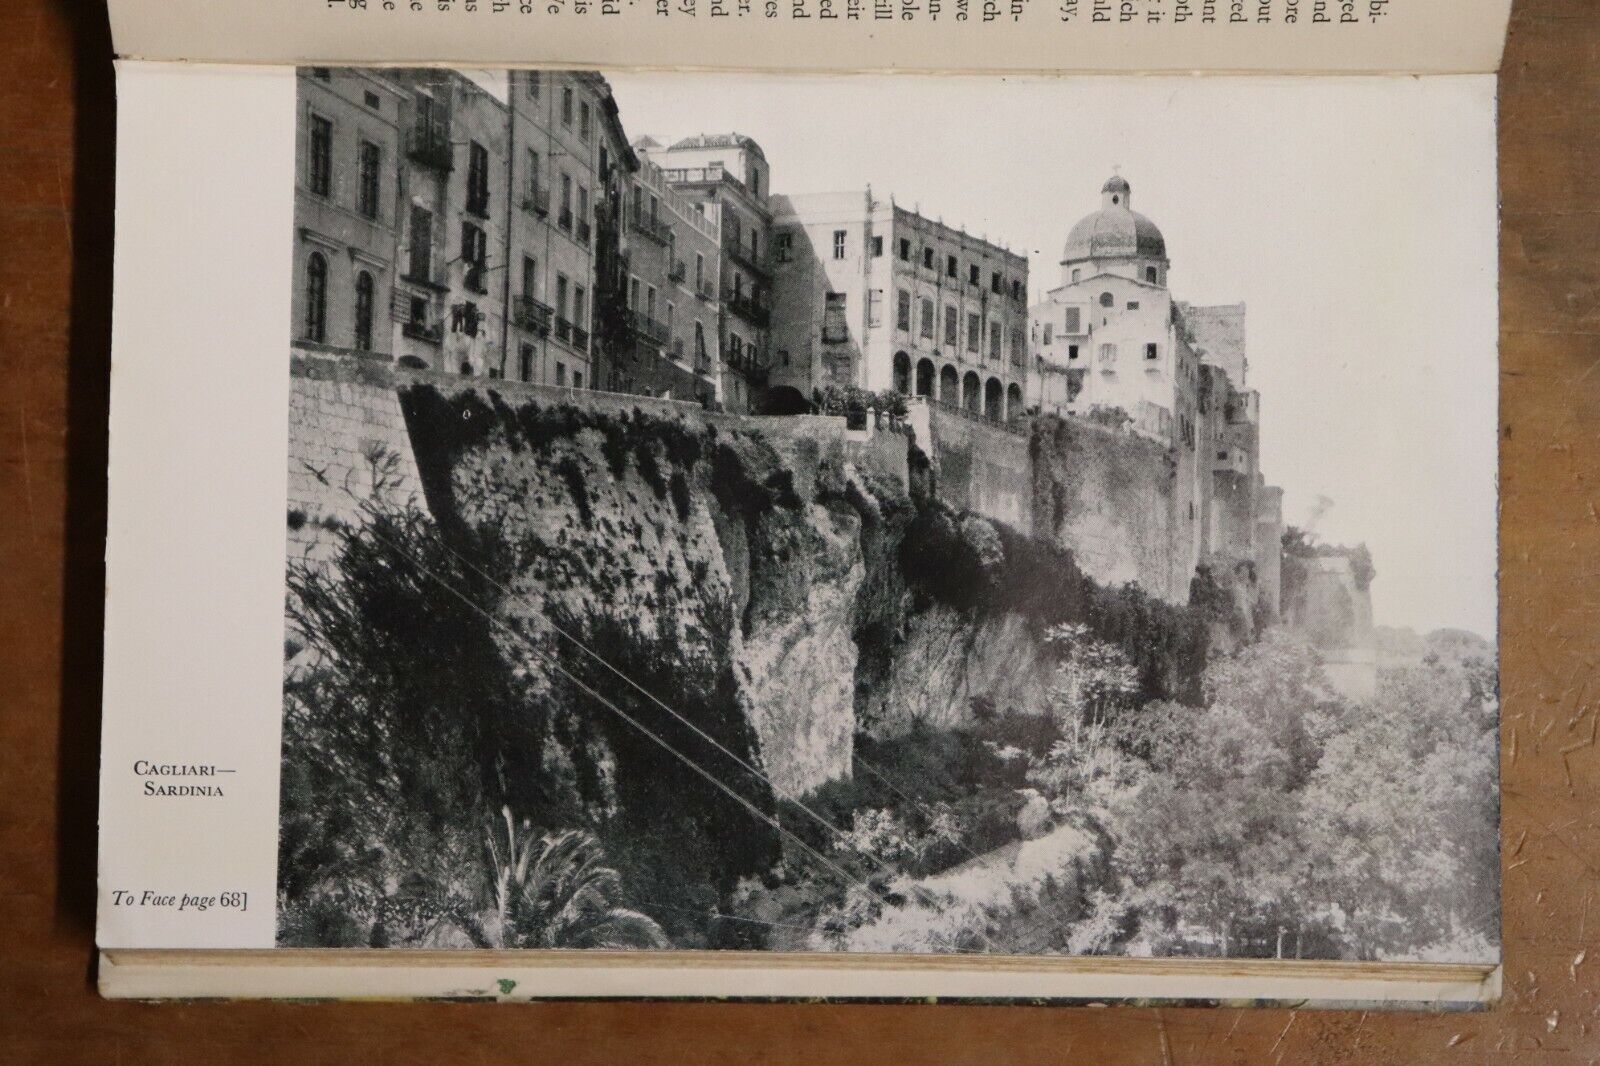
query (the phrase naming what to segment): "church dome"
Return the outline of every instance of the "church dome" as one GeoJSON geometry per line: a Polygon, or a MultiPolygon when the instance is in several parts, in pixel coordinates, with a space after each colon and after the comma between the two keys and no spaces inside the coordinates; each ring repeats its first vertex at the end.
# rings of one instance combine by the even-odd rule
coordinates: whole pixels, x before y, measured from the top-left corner
{"type": "Polygon", "coordinates": [[[1079,221],[1071,230],[1063,250],[1063,262],[1093,259],[1126,258],[1166,259],[1166,250],[1164,238],[1159,228],[1148,218],[1131,210],[1131,185],[1120,176],[1114,176],[1102,187],[1102,207],[1079,221]]]}

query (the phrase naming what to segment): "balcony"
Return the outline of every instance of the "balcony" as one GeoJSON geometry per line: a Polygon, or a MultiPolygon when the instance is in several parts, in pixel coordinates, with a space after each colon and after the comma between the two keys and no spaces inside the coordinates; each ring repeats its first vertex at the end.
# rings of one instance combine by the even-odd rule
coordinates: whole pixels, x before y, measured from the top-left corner
{"type": "Polygon", "coordinates": [[[764,256],[760,256],[743,243],[726,237],[723,242],[724,254],[753,274],[765,279],[770,277],[770,268],[764,256]]]}
{"type": "Polygon", "coordinates": [[[526,294],[513,297],[513,316],[515,324],[522,328],[532,330],[543,336],[549,336],[553,315],[553,308],[526,294]]]}
{"type": "Polygon", "coordinates": [[[645,215],[641,212],[633,212],[629,218],[629,226],[630,230],[663,245],[669,245],[673,239],[671,226],[663,220],[645,215]]]}
{"type": "Polygon", "coordinates": [[[738,373],[753,384],[765,384],[768,378],[768,369],[757,360],[754,349],[744,349],[737,352],[731,353],[724,359],[725,366],[738,373]]]}
{"type": "Polygon", "coordinates": [[[406,149],[409,158],[420,165],[446,173],[453,169],[453,152],[447,128],[435,126],[417,126],[408,131],[406,149]]]}
{"type": "Polygon", "coordinates": [[[584,220],[580,220],[576,222],[575,237],[578,243],[585,245],[590,244],[591,234],[591,226],[589,222],[584,220]]]}
{"type": "Polygon", "coordinates": [[[711,281],[707,279],[702,279],[695,285],[695,294],[700,300],[708,302],[714,301],[716,297],[716,291],[711,281]]]}
{"type": "Polygon", "coordinates": [[[574,325],[571,331],[571,345],[575,348],[581,351],[588,351],[589,343],[590,336],[589,332],[581,327],[574,325]]]}
{"type": "Polygon", "coordinates": [[[685,363],[685,345],[682,338],[677,338],[672,340],[671,345],[671,356],[674,361],[680,364],[685,363]]]}
{"type": "Polygon", "coordinates": [[[563,207],[558,214],[558,224],[561,228],[570,232],[573,225],[573,215],[570,207],[563,207]]]}
{"type": "Polygon", "coordinates": [[[723,292],[724,302],[730,311],[759,328],[767,328],[770,323],[770,310],[748,294],[729,289],[723,292]]]}
{"type": "Polygon", "coordinates": [[[547,216],[550,208],[550,189],[534,184],[523,196],[521,205],[524,210],[542,217],[547,216]]]}
{"type": "Polygon", "coordinates": [[[665,324],[655,319],[634,311],[626,311],[625,316],[626,324],[635,337],[648,343],[658,345],[665,345],[669,338],[669,332],[665,324]]]}
{"type": "Polygon", "coordinates": [[[668,275],[669,280],[676,283],[681,282],[686,278],[687,272],[686,262],[677,258],[673,259],[669,268],[668,275]]]}
{"type": "Polygon", "coordinates": [[[566,343],[571,343],[572,337],[572,323],[567,319],[560,317],[554,318],[555,328],[555,336],[557,340],[566,343]]]}
{"type": "Polygon", "coordinates": [[[442,324],[430,323],[424,320],[408,320],[402,324],[402,335],[407,338],[437,345],[442,344],[443,334],[442,324]]]}

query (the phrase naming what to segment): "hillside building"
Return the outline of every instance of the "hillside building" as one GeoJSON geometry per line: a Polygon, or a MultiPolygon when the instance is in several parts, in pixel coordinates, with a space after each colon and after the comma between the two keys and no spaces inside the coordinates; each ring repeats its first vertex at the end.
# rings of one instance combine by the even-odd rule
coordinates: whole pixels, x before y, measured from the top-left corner
{"type": "Polygon", "coordinates": [[[1021,413],[1027,388],[1027,260],[1003,247],[874,196],[870,190],[773,197],[774,316],[771,385],[776,407],[802,405],[828,386],[852,386],[873,391],[894,389],[1000,422],[1021,413]]]}
{"type": "MultiPolygon", "coordinates": [[[[636,152],[661,168],[665,182],[715,224],[721,247],[715,272],[701,275],[701,283],[713,279],[719,308],[718,331],[721,357],[717,372],[717,397],[729,411],[760,410],[769,370],[769,331],[772,323],[770,241],[770,167],[759,144],[745,135],[729,133],[692,135],[666,144],[648,136],[633,142],[636,152]]],[[[699,296],[702,303],[709,304],[712,296],[699,296]]]]}
{"type": "Polygon", "coordinates": [[[1119,425],[1168,447],[1175,469],[1171,522],[1174,540],[1168,588],[1183,588],[1196,568],[1241,569],[1258,590],[1257,600],[1272,617],[1277,613],[1278,538],[1281,534],[1281,492],[1266,485],[1260,469],[1260,395],[1247,388],[1245,305],[1198,307],[1174,300],[1169,289],[1170,259],[1163,234],[1155,223],[1132,209],[1132,185],[1115,175],[1101,189],[1101,207],[1073,225],[1061,254],[1061,283],[1031,308],[1029,332],[1035,373],[1029,400],[1041,411],[1119,425]]]}

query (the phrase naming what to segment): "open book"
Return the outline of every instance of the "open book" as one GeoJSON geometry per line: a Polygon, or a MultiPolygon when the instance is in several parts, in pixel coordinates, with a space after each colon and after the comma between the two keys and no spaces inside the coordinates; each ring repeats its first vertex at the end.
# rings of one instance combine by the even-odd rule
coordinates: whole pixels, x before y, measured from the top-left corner
{"type": "Polygon", "coordinates": [[[110,0],[121,63],[99,923],[101,990],[124,997],[650,996],[1255,1001],[1475,1007],[1499,995],[1495,72],[1507,21],[1505,0],[363,0],[110,0]]]}

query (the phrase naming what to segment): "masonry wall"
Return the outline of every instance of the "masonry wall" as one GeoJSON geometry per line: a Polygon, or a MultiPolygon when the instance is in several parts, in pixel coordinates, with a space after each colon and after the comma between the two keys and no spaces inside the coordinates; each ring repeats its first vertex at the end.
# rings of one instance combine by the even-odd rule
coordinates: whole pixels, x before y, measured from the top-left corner
{"type": "Polygon", "coordinates": [[[287,506],[289,559],[320,563],[329,561],[336,545],[335,530],[358,519],[361,503],[376,494],[397,502],[421,498],[421,486],[412,449],[388,368],[368,361],[297,355],[291,359],[287,506]]]}
{"type": "Polygon", "coordinates": [[[1187,538],[1175,535],[1177,467],[1167,448],[1138,434],[1101,427],[1079,419],[1044,417],[1033,423],[1032,509],[1034,534],[1051,538],[1072,552],[1083,571],[1102,585],[1114,586],[1133,581],[1155,596],[1172,603],[1187,603],[1192,569],[1188,564],[1187,538]]]}
{"type": "Polygon", "coordinates": [[[1025,532],[1034,528],[1032,463],[1028,435],[937,405],[928,405],[933,462],[940,498],[955,508],[967,509],[1025,532]]]}

